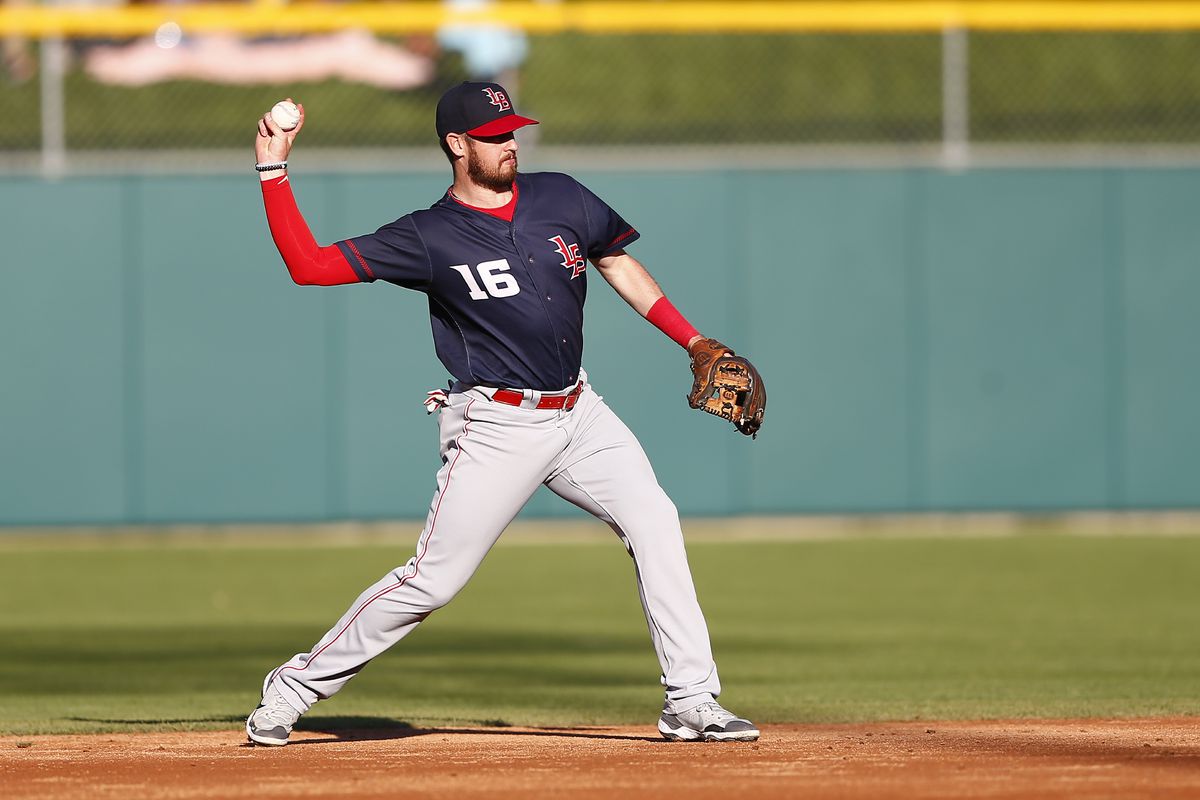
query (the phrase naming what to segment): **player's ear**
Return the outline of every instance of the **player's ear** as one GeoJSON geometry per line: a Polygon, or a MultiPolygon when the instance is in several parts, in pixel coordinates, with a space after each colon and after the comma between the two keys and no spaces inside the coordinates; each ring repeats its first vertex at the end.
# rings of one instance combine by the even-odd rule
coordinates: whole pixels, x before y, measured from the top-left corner
{"type": "Polygon", "coordinates": [[[448,133],[445,138],[446,144],[446,149],[455,156],[462,157],[466,155],[466,136],[458,133],[448,133]]]}

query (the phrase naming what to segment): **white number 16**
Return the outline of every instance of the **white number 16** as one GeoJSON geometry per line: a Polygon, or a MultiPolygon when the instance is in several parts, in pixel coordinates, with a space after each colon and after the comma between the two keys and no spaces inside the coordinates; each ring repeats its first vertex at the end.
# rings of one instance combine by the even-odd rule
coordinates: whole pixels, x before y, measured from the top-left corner
{"type": "Polygon", "coordinates": [[[469,290],[469,297],[473,300],[485,300],[491,297],[500,298],[513,296],[521,291],[514,277],[509,273],[510,267],[506,259],[481,262],[476,268],[483,285],[482,288],[468,265],[454,265],[449,267],[462,276],[469,290]]]}

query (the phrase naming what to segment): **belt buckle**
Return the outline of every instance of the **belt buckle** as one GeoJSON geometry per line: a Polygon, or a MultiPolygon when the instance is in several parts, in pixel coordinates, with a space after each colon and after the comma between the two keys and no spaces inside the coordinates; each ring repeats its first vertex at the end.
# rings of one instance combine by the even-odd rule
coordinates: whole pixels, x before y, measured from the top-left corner
{"type": "Polygon", "coordinates": [[[570,411],[575,407],[582,392],[583,385],[581,381],[570,394],[566,398],[564,405],[565,410],[570,411]]]}

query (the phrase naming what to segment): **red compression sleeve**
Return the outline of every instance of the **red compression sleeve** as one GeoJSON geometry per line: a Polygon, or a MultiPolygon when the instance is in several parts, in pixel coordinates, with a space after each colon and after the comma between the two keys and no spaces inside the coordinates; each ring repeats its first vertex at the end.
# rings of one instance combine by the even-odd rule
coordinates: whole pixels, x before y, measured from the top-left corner
{"type": "Polygon", "coordinates": [[[285,176],[261,183],[267,219],[275,243],[294,282],[301,285],[340,285],[360,282],[358,276],[336,245],[319,247],[298,208],[291,190],[289,177],[285,176]]]}
{"type": "Polygon", "coordinates": [[[665,296],[658,299],[649,310],[646,315],[646,319],[657,327],[677,343],[686,349],[690,340],[700,334],[680,313],[665,296]]]}

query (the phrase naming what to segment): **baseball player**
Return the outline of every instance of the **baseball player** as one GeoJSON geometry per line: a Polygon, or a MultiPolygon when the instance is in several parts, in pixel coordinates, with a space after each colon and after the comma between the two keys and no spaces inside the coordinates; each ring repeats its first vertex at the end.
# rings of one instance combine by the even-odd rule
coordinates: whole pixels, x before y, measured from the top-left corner
{"type": "Polygon", "coordinates": [[[625,250],[640,234],[598,197],[566,174],[519,174],[515,130],[537,121],[516,114],[505,90],[497,83],[461,83],[443,95],[435,111],[438,140],[453,169],[453,184],[433,206],[403,216],[374,232],[322,247],[316,243],[293,198],[286,160],[305,119],[285,133],[268,114],[258,121],[256,153],[270,232],[292,277],[297,284],[333,285],[382,281],[426,293],[436,353],[454,380],[447,392],[431,392],[426,405],[439,416],[442,468],[414,557],[367,588],[317,643],[266,674],[261,703],[246,720],[248,739],[260,745],[285,745],[296,720],[315,703],[336,693],[373,658],[397,642],[462,589],[503,531],[541,484],[610,525],[635,561],[637,583],[667,698],[657,727],[666,738],[678,740],[756,740],[756,725],[723,709],[716,701],[721,689],[705,623],[693,586],[676,509],[659,485],[638,440],[591,388],[581,364],[583,312],[590,263],[639,314],[691,352],[696,381],[691,403],[731,420],[744,434],[757,432],[765,400],[757,372],[718,341],[702,338],[669,302],[648,272],[625,250]]]}

